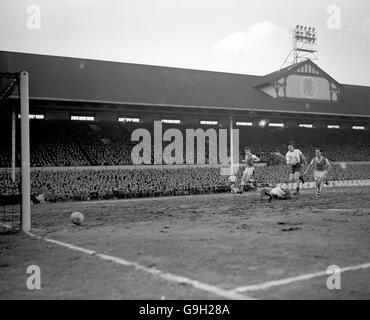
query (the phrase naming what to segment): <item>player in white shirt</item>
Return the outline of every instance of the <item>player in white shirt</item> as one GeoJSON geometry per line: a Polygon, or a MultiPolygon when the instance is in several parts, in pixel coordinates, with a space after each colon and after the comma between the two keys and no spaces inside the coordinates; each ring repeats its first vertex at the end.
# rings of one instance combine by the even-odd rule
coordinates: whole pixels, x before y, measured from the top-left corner
{"type": "Polygon", "coordinates": [[[265,195],[269,197],[268,201],[271,202],[272,199],[284,200],[291,199],[290,195],[290,191],[287,189],[279,187],[281,186],[277,186],[273,188],[263,188],[260,192],[260,201],[263,201],[265,195]]]}
{"type": "Polygon", "coordinates": [[[317,148],[315,152],[316,156],[316,157],[312,159],[311,163],[309,165],[306,169],[304,173],[305,176],[309,170],[312,166],[314,169],[314,178],[316,185],[316,196],[320,196],[320,194],[324,180],[327,184],[327,176],[329,171],[331,167],[331,165],[329,161],[326,157],[322,156],[322,150],[317,148]]]}
{"type": "Polygon", "coordinates": [[[255,168],[254,163],[260,161],[260,158],[253,154],[252,154],[250,149],[246,147],[245,152],[245,159],[241,161],[246,163],[246,168],[243,174],[241,181],[240,187],[240,191],[243,191],[244,189],[245,184],[250,181],[253,176],[255,172],[255,168]]]}
{"type": "Polygon", "coordinates": [[[290,182],[295,182],[296,184],[296,190],[295,195],[299,194],[299,189],[300,181],[304,182],[303,178],[301,176],[302,164],[306,164],[307,162],[305,157],[302,152],[298,149],[295,149],[293,144],[289,144],[288,147],[288,151],[286,154],[286,162],[290,167],[290,182]]]}

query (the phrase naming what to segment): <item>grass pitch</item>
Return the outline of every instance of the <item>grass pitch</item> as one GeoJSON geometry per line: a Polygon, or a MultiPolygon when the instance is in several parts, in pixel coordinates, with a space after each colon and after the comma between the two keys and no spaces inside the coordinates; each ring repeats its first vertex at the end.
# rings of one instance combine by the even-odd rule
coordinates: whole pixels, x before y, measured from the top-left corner
{"type": "Polygon", "coordinates": [[[229,292],[244,286],[257,285],[258,289],[241,292],[244,296],[260,299],[370,299],[370,267],[341,273],[341,290],[329,290],[326,285],[327,275],[264,288],[258,286],[274,281],[324,271],[332,264],[341,267],[356,266],[370,262],[370,187],[354,187],[325,189],[320,198],[315,197],[313,191],[307,191],[289,201],[260,202],[258,193],[238,195],[225,194],[109,201],[62,203],[34,205],[32,209],[32,227],[35,234],[94,251],[137,264],[127,266],[102,259],[95,255],[90,255],[22,234],[0,236],[0,299],[228,299],[227,295],[219,295],[217,290],[229,292]],[[26,270],[29,265],[38,265],[41,270],[41,290],[29,290],[26,286],[26,270]],[[207,291],[185,282],[168,280],[148,271],[157,270],[217,288],[207,291]],[[74,211],[82,212],[86,219],[83,226],[72,225],[70,214],[74,211]]]}

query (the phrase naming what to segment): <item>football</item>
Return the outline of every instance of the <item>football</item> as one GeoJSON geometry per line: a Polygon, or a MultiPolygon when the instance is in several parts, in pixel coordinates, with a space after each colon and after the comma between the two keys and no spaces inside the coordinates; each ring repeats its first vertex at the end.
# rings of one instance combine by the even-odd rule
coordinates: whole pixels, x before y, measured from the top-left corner
{"type": "Polygon", "coordinates": [[[80,212],[73,212],[71,215],[71,219],[74,224],[78,225],[82,225],[82,224],[84,220],[85,219],[83,214],[80,212]]]}
{"type": "Polygon", "coordinates": [[[237,179],[235,175],[231,175],[230,177],[229,175],[228,181],[231,183],[235,183],[237,179]]]}

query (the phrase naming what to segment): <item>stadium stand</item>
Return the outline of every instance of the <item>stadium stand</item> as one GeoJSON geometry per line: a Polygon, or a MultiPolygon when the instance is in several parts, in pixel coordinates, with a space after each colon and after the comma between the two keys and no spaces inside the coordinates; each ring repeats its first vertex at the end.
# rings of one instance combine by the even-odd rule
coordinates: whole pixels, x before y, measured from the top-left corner
{"type": "MultiPolygon", "coordinates": [[[[107,122],[96,122],[90,123],[77,121],[59,120],[31,120],[31,166],[35,167],[54,166],[86,166],[109,165],[131,165],[131,151],[136,142],[131,142],[131,133],[138,128],[144,128],[152,132],[152,125],[142,124],[107,122]]],[[[271,165],[282,163],[271,154],[275,152],[285,154],[287,143],[293,139],[298,148],[309,158],[313,156],[314,149],[318,147],[322,148],[326,156],[332,161],[370,161],[370,135],[368,131],[324,129],[290,128],[280,129],[276,128],[242,127],[240,131],[240,149],[248,147],[265,162],[271,165]]],[[[10,131],[9,122],[1,125],[0,167],[10,167],[10,140],[3,137],[9,137],[9,134],[4,134],[6,130],[10,131]]],[[[167,125],[163,127],[163,131],[169,128],[177,128],[182,131],[185,137],[185,125],[167,125]]],[[[196,126],[205,130],[211,127],[196,126]]],[[[208,154],[206,144],[206,155],[208,154]]]]}
{"type": "MultiPolygon", "coordinates": [[[[118,169],[92,169],[32,170],[31,175],[32,199],[37,203],[37,198],[41,193],[46,201],[71,201],[103,199],[151,197],[181,195],[214,193],[228,191],[227,176],[220,176],[220,168],[204,167],[194,167],[190,166],[186,168],[152,168],[118,169]]],[[[333,181],[366,179],[370,179],[370,164],[347,165],[345,169],[338,165],[334,165],[328,178],[333,181]]],[[[262,184],[270,184],[287,182],[289,171],[288,166],[271,166],[257,167],[256,172],[257,181],[262,184]]],[[[0,172],[0,182],[4,189],[4,194],[13,194],[19,184],[19,175],[16,182],[12,184],[9,173],[0,172]]],[[[240,180],[243,168],[239,169],[238,176],[240,180]]],[[[311,173],[309,181],[313,179],[311,173]]]]}
{"type": "MultiPolygon", "coordinates": [[[[324,155],[334,162],[347,162],[370,161],[369,107],[366,103],[370,98],[370,87],[341,84],[310,60],[303,61],[264,76],[248,75],[112,62],[0,51],[0,71],[26,70],[32,75],[30,83],[30,113],[45,115],[45,120],[31,119],[30,124],[30,135],[33,199],[42,194],[48,201],[119,198],[219,192],[227,190],[227,177],[220,175],[219,168],[190,166],[185,168],[110,168],[110,166],[132,166],[131,151],[137,142],[131,141],[132,132],[139,128],[147,129],[153,135],[153,119],[168,117],[183,120],[182,124],[163,124],[163,132],[169,128],[177,128],[186,136],[185,131],[190,128],[211,129],[227,129],[230,117],[235,121],[252,121],[252,127],[239,127],[239,161],[243,156],[243,149],[247,147],[267,165],[256,169],[259,183],[287,182],[289,168],[283,164],[288,142],[292,141],[310,160],[314,155],[315,148],[323,148],[324,155]],[[139,117],[143,123],[117,122],[119,116],[139,117]],[[77,115],[83,117],[89,116],[95,121],[77,121],[67,120],[77,115]],[[219,124],[208,126],[198,124],[202,120],[217,120],[219,124]],[[284,123],[285,128],[269,127],[269,120],[284,123]],[[315,128],[299,128],[299,123],[311,123],[315,128]],[[341,129],[327,129],[328,123],[336,123],[341,129]],[[307,87],[307,77],[320,78],[307,87]],[[361,126],[364,130],[352,130],[352,125],[361,126]],[[313,88],[317,89],[312,96],[305,94],[313,88]],[[262,127],[255,124],[262,119],[266,120],[262,127]],[[104,170],[98,166],[107,166],[104,170]]],[[[0,168],[9,168],[11,164],[11,130],[10,111],[18,104],[17,93],[9,89],[1,95],[8,98],[0,117],[0,168]]],[[[347,165],[346,170],[336,164],[330,174],[330,180],[369,179],[370,164],[347,165]]],[[[18,193],[19,180],[11,183],[8,170],[0,171],[1,193],[18,193]]],[[[9,85],[9,77],[4,76],[0,82],[0,92],[9,85]]],[[[16,166],[20,167],[20,154],[16,154],[16,166]]],[[[205,148],[206,164],[209,147],[206,140],[205,148]]],[[[151,163],[154,163],[154,152],[152,147],[151,163]]],[[[164,148],[171,142],[162,142],[164,148]]],[[[16,128],[20,129],[19,118],[16,128]]]]}

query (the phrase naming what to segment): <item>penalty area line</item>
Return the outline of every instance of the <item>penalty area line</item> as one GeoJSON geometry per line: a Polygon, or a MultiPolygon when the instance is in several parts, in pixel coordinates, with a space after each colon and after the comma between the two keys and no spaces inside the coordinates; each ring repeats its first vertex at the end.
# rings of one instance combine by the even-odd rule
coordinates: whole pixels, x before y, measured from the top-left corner
{"type": "MultiPolygon", "coordinates": [[[[278,280],[270,281],[258,284],[239,287],[232,290],[233,292],[238,293],[243,293],[249,291],[257,291],[267,289],[278,286],[287,285],[292,283],[311,279],[316,277],[327,276],[331,275],[333,273],[326,271],[319,272],[307,274],[303,274],[295,277],[291,277],[278,280]]],[[[365,263],[363,264],[357,265],[340,268],[340,273],[357,270],[370,268],[370,263],[365,263]]]]}
{"type": "Polygon", "coordinates": [[[135,262],[129,261],[121,258],[108,255],[63,242],[45,237],[38,236],[30,232],[26,232],[26,234],[32,237],[67,248],[71,250],[77,251],[97,257],[103,260],[108,261],[127,267],[133,267],[137,271],[141,271],[150,274],[155,277],[156,277],[172,282],[180,284],[186,284],[191,286],[197,289],[225,298],[235,300],[256,300],[255,298],[240,294],[241,293],[234,292],[234,290],[228,290],[212,285],[185,277],[166,272],[152,267],[148,267],[135,262]]]}

